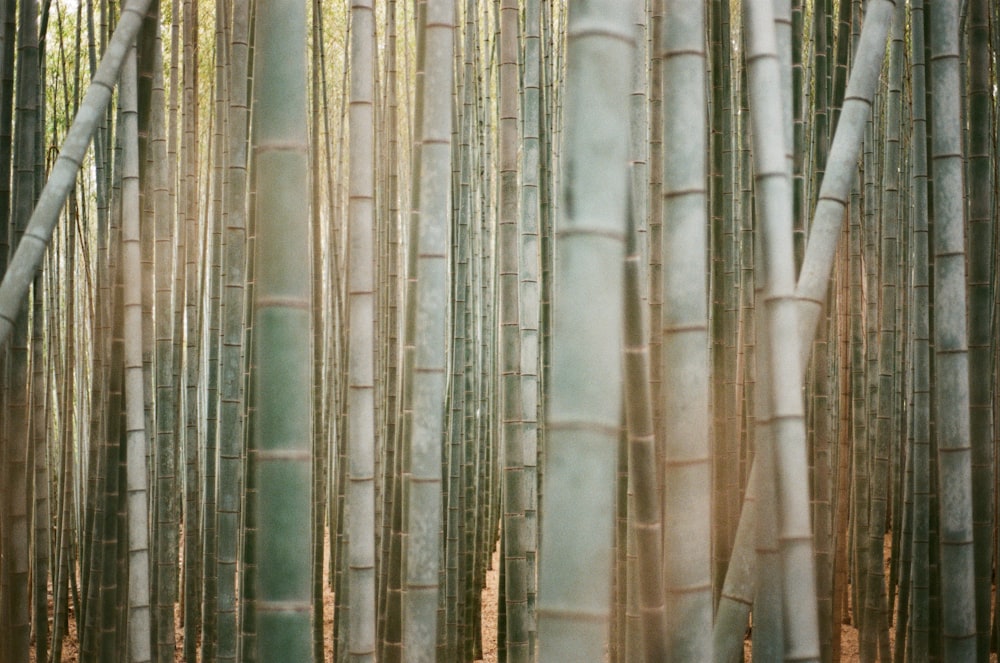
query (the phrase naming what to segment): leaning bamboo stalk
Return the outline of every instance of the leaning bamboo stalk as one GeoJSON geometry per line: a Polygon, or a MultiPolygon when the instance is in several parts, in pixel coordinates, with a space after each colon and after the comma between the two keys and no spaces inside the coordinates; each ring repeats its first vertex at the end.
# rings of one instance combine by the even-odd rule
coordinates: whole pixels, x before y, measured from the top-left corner
{"type": "Polygon", "coordinates": [[[0,289],[0,347],[6,343],[14,326],[18,311],[39,267],[64,203],[73,187],[87,148],[108,104],[128,47],[137,34],[151,0],[133,0],[121,10],[121,18],[87,92],[39,198],[18,247],[5,272],[0,289]]]}
{"type": "Polygon", "coordinates": [[[757,526],[757,497],[760,469],[756,462],[751,468],[747,486],[743,499],[741,514],[734,539],[733,549],[720,595],[712,631],[713,645],[713,662],[718,663],[737,663],[742,660],[744,638],[748,625],[750,612],[755,599],[754,582],[758,563],[753,544],[754,532],[757,526]]]}
{"type": "Polygon", "coordinates": [[[868,5],[842,109],[839,116],[809,233],[806,251],[795,291],[798,302],[800,366],[806,366],[823,305],[852,183],[856,175],[856,164],[886,50],[887,38],[895,6],[895,0],[873,0],[868,5]]]}

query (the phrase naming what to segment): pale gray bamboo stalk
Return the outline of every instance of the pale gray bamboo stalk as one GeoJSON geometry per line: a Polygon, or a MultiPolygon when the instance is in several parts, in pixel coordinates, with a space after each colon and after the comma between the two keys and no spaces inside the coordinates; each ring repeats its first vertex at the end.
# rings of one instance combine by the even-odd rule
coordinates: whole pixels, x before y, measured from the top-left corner
{"type": "Polygon", "coordinates": [[[128,642],[129,660],[133,663],[151,661],[149,550],[148,542],[149,522],[147,455],[149,448],[145,423],[142,348],[142,295],[140,231],[139,171],[136,76],[136,52],[134,42],[127,51],[121,71],[121,86],[123,163],[122,184],[122,257],[124,274],[124,351],[126,428],[128,549],[128,642]]]}
{"type": "Polygon", "coordinates": [[[561,202],[555,240],[556,247],[550,392],[547,398],[546,465],[543,478],[538,608],[538,659],[544,663],[556,661],[599,661],[605,657],[611,612],[611,581],[616,462],[621,423],[622,389],[623,280],[628,190],[628,123],[620,121],[621,109],[627,107],[634,31],[629,14],[613,0],[581,0],[568,8],[565,108],[565,146],[562,152],[561,202]]]}
{"type": "Polygon", "coordinates": [[[802,392],[803,371],[800,366],[793,246],[791,179],[786,160],[781,96],[773,93],[781,84],[780,62],[777,53],[771,0],[753,0],[744,4],[750,94],[754,167],[761,214],[763,268],[766,272],[763,301],[768,337],[768,378],[764,398],[765,424],[773,430],[779,537],[781,547],[785,660],[804,661],[819,659],[819,644],[814,562],[810,518],[809,477],[802,392]]]}
{"type": "Polygon", "coordinates": [[[374,68],[375,22],[372,0],[353,0],[351,7],[351,48],[349,120],[350,142],[347,279],[349,307],[348,410],[348,477],[347,500],[348,562],[347,581],[350,604],[347,650],[350,661],[373,661],[375,654],[375,391],[375,267],[374,68]]]}
{"type": "Polygon", "coordinates": [[[857,169],[856,165],[882,66],[896,0],[871,0],[868,4],[842,108],[833,138],[809,233],[805,256],[795,289],[798,311],[800,367],[807,365],[823,306],[846,208],[857,169]]]}
{"type": "Polygon", "coordinates": [[[403,611],[402,657],[408,663],[436,661],[440,583],[442,468],[447,372],[447,327],[450,290],[448,280],[449,251],[451,228],[451,156],[454,47],[454,0],[427,0],[424,45],[424,69],[420,158],[416,215],[416,279],[415,296],[407,305],[415,307],[415,340],[412,387],[413,419],[409,434],[407,489],[403,611]]]}
{"type": "Polygon", "coordinates": [[[120,21],[113,34],[61,149],[15,253],[6,269],[0,289],[0,348],[6,343],[14,326],[18,311],[38,270],[63,206],[76,181],[76,176],[97,126],[102,121],[127,50],[138,32],[151,0],[132,0],[122,9],[120,21]]]}
{"type": "Polygon", "coordinates": [[[966,296],[964,165],[962,141],[962,96],[960,46],[960,0],[935,0],[930,6],[930,47],[931,153],[933,188],[934,313],[933,334],[936,378],[933,393],[934,420],[938,451],[938,478],[941,556],[940,562],[942,630],[944,659],[948,661],[976,661],[976,617],[973,530],[969,376],[966,296]]]}
{"type": "Polygon", "coordinates": [[[664,108],[663,113],[663,305],[661,317],[664,445],[663,460],[663,550],[667,653],[671,661],[707,661],[711,659],[713,607],[711,553],[712,475],[710,429],[709,346],[707,292],[707,116],[705,3],[665,0],[662,51],[664,108]]]}

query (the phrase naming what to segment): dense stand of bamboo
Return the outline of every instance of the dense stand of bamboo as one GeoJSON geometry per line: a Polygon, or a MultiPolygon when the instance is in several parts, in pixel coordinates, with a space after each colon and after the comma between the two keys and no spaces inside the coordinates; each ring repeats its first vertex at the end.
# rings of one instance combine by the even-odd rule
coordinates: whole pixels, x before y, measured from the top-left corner
{"type": "Polygon", "coordinates": [[[0,0],[0,661],[474,661],[495,650],[498,660],[739,661],[842,661],[842,624],[857,628],[857,661],[988,661],[998,648],[997,412],[1000,407],[999,150],[1000,7],[989,0],[749,0],[712,2],[579,0],[356,0],[350,4],[280,0],[0,0]],[[500,576],[498,603],[485,606],[481,594],[491,569],[500,576]],[[484,615],[496,615],[496,643],[483,640],[484,615]]]}

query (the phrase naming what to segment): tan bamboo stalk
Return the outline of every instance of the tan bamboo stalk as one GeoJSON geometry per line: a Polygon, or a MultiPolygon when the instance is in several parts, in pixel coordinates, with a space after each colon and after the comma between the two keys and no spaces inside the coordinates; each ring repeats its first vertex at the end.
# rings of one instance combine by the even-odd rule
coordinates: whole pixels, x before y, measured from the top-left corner
{"type": "Polygon", "coordinates": [[[128,276],[124,279],[125,381],[128,535],[129,548],[128,559],[129,594],[128,635],[129,660],[134,663],[151,661],[148,519],[147,457],[149,446],[145,424],[142,349],[142,311],[140,239],[139,168],[136,79],[136,53],[134,45],[127,52],[121,75],[123,166],[122,216],[123,268],[128,276]]]}

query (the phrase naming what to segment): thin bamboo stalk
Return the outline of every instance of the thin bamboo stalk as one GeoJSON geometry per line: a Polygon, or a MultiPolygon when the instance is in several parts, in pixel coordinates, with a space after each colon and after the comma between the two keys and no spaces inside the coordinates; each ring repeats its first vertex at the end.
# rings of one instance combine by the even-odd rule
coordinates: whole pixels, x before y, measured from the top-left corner
{"type": "Polygon", "coordinates": [[[349,482],[347,498],[348,560],[348,594],[351,604],[347,649],[351,661],[374,661],[376,613],[375,578],[375,313],[375,274],[374,87],[375,19],[371,2],[357,1],[351,5],[351,94],[349,118],[351,151],[348,244],[349,350],[348,373],[348,436],[349,482]]]}
{"type": "Polygon", "coordinates": [[[142,349],[142,315],[140,237],[139,176],[136,75],[136,53],[134,45],[128,50],[122,70],[122,127],[124,150],[122,231],[123,270],[129,275],[124,281],[126,452],[128,464],[127,481],[129,559],[128,564],[129,591],[128,642],[129,660],[136,663],[152,660],[149,583],[150,557],[148,541],[149,521],[147,455],[149,447],[145,424],[142,349]]]}

